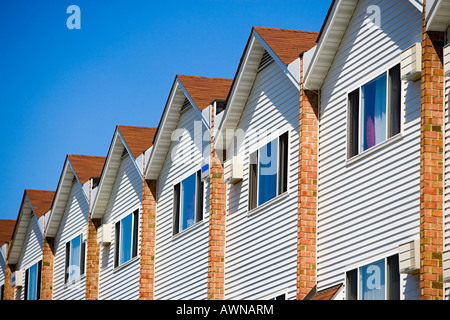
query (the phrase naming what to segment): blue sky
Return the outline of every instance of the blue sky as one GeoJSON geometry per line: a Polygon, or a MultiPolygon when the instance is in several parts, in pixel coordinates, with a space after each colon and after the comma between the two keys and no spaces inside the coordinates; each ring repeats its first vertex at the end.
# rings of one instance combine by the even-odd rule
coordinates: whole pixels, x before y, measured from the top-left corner
{"type": "Polygon", "coordinates": [[[1,0],[0,5],[0,130],[2,155],[0,159],[0,209],[0,219],[17,219],[24,189],[56,190],[66,154],[78,154],[106,156],[116,125],[157,126],[176,74],[233,78],[253,25],[258,26],[314,31],[320,30],[331,1],[278,0],[143,1],[63,0],[1,0]],[[70,5],[77,5],[81,11],[81,29],[69,30],[65,24],[70,15],[66,11],[70,5]]]}

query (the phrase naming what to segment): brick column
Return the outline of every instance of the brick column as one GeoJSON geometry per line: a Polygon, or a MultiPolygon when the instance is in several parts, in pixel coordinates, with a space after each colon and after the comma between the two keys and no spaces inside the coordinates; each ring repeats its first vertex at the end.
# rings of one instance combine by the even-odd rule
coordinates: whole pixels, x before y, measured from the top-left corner
{"type": "Polygon", "coordinates": [[[85,300],[98,300],[99,294],[99,279],[100,257],[100,248],[97,242],[97,233],[101,223],[101,219],[91,219],[89,214],[88,225],[88,235],[86,253],[86,285],[85,300]]]}
{"type": "Polygon", "coordinates": [[[223,300],[225,296],[224,288],[225,270],[225,237],[226,209],[226,186],[224,182],[224,173],[223,166],[214,148],[214,126],[215,104],[213,103],[211,109],[211,145],[210,168],[210,192],[209,235],[208,258],[207,300],[223,300]]]}
{"type": "Polygon", "coordinates": [[[422,300],[439,300],[443,299],[442,253],[443,249],[443,217],[444,213],[443,202],[443,191],[444,183],[443,179],[444,167],[444,90],[443,63],[443,46],[445,42],[445,32],[427,32],[425,19],[426,5],[424,0],[422,51],[421,107],[420,163],[420,296],[422,300]]]}
{"type": "MultiPolygon", "coordinates": [[[[7,261],[6,260],[5,268],[5,272],[4,293],[4,300],[15,300],[15,290],[12,286],[12,274],[15,270],[15,265],[9,265],[7,261]]],[[[9,242],[7,245],[6,251],[8,254],[9,246],[9,242]]]]}
{"type": "Polygon", "coordinates": [[[54,238],[44,237],[43,242],[43,254],[41,276],[41,300],[52,300],[53,288],[53,275],[54,253],[54,238]]]}
{"type": "Polygon", "coordinates": [[[318,97],[317,93],[305,90],[303,86],[303,59],[301,56],[300,71],[300,94],[299,117],[299,162],[298,185],[298,213],[297,236],[297,299],[302,300],[316,284],[316,227],[317,201],[318,157],[318,97]]]}
{"type": "Polygon", "coordinates": [[[155,235],[156,213],[156,192],[157,180],[152,180],[146,181],[144,178],[143,187],[141,222],[141,243],[140,266],[140,276],[139,299],[142,300],[154,300],[154,295],[155,245],[155,235]]]}
{"type": "MultiPolygon", "coordinates": [[[[86,268],[85,272],[86,276],[86,281],[85,300],[98,300],[99,294],[99,281],[100,259],[100,248],[97,242],[97,237],[98,229],[101,225],[101,219],[92,219],[90,210],[89,208],[88,222],[88,230],[86,250],[86,268]]],[[[92,198],[92,186],[94,180],[90,179],[89,193],[88,200],[90,209],[92,198]]]]}

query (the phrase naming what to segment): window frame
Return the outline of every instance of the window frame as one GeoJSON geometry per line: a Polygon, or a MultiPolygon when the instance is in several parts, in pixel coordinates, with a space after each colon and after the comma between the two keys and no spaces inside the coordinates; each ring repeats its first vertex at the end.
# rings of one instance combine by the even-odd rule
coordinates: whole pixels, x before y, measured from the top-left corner
{"type": "Polygon", "coordinates": [[[114,223],[114,236],[115,234],[114,243],[114,268],[118,268],[126,264],[134,259],[138,255],[139,237],[139,233],[140,211],[138,207],[114,223]],[[123,220],[131,216],[131,228],[130,255],[129,259],[120,262],[123,254],[123,247],[121,235],[123,234],[123,220]]]}
{"type": "Polygon", "coordinates": [[[25,277],[24,296],[24,300],[40,300],[41,296],[41,287],[42,265],[42,260],[41,260],[36,263],[35,263],[25,270],[25,277]],[[30,279],[30,272],[31,268],[35,267],[35,265],[37,269],[36,272],[36,286],[35,291],[36,299],[30,299],[30,293],[32,293],[32,291],[30,287],[31,284],[30,279]]]}
{"type": "Polygon", "coordinates": [[[85,275],[86,265],[86,245],[87,239],[83,239],[83,234],[81,233],[65,243],[65,255],[66,253],[65,260],[65,274],[64,283],[67,284],[72,283],[81,278],[85,275]],[[80,238],[80,265],[78,266],[80,270],[80,274],[76,277],[72,279],[70,277],[69,268],[73,265],[71,264],[72,254],[72,250],[73,248],[72,243],[76,238],[80,238]]]}
{"type": "Polygon", "coordinates": [[[401,278],[399,270],[399,254],[393,254],[387,256],[374,259],[367,263],[361,264],[355,267],[353,267],[345,272],[345,300],[364,300],[359,298],[361,293],[360,282],[361,279],[360,274],[360,269],[382,260],[384,261],[384,273],[385,277],[384,282],[384,300],[401,300],[401,278]],[[394,260],[396,263],[396,270],[391,270],[392,266],[390,263],[394,260]],[[396,280],[399,282],[393,284],[392,281],[394,275],[396,280]]]}
{"type": "Polygon", "coordinates": [[[247,210],[249,212],[267,205],[275,199],[288,193],[289,188],[290,154],[290,130],[283,130],[275,137],[271,136],[271,138],[264,142],[264,144],[252,152],[249,153],[249,164],[248,171],[249,175],[248,182],[249,185],[248,190],[249,193],[247,210]],[[277,142],[277,153],[276,157],[277,161],[276,186],[276,195],[270,199],[260,204],[259,201],[259,184],[260,180],[259,176],[260,170],[260,151],[270,143],[275,141],[277,142]],[[281,149],[283,136],[286,137],[283,153],[284,159],[281,158],[282,153],[281,149]],[[282,171],[281,165],[285,166],[282,171]]]}
{"type": "Polygon", "coordinates": [[[201,178],[201,169],[194,172],[184,176],[182,179],[173,185],[173,222],[172,235],[175,236],[183,233],[188,230],[192,228],[200,222],[204,220],[205,204],[205,182],[201,178]],[[195,201],[194,224],[183,229],[182,228],[182,223],[181,219],[183,216],[182,207],[182,190],[181,186],[183,182],[192,177],[195,174],[195,201]]]}
{"type": "Polygon", "coordinates": [[[401,67],[399,61],[388,67],[386,70],[368,78],[363,79],[360,84],[354,87],[346,93],[346,101],[347,105],[346,118],[346,141],[346,154],[347,160],[353,160],[359,158],[359,156],[364,155],[377,150],[388,144],[397,137],[401,137],[403,135],[404,125],[404,82],[401,77],[401,67]],[[362,122],[362,88],[383,75],[386,75],[386,89],[385,98],[386,104],[385,137],[383,141],[379,142],[374,145],[363,150],[361,146],[362,130],[363,129],[362,122]],[[392,102],[394,97],[392,95],[391,72],[396,69],[398,70],[399,95],[398,106],[398,117],[397,122],[398,128],[398,132],[392,132],[393,122],[393,116],[392,112],[393,108],[392,102]],[[357,121],[356,125],[354,124],[355,118],[353,112],[351,95],[356,93],[358,93],[357,101],[358,103],[357,113],[356,117],[357,121]],[[356,141],[354,134],[355,128],[357,132],[356,141]],[[356,143],[356,151],[355,149],[355,144],[356,143]]]}

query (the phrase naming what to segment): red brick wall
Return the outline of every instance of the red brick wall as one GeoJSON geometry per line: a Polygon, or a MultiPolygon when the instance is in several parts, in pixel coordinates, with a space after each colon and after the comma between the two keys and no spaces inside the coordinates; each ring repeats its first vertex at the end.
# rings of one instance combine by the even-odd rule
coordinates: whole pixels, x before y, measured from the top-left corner
{"type": "MultiPolygon", "coordinates": [[[[100,248],[97,242],[97,231],[101,224],[101,220],[97,219],[95,220],[91,219],[91,212],[89,212],[88,223],[88,236],[86,248],[86,283],[85,300],[98,300],[99,290],[99,277],[100,255],[100,248]]],[[[89,207],[92,200],[92,180],[90,180],[89,195],[89,207]]]]}
{"type": "Polygon", "coordinates": [[[88,223],[88,233],[86,260],[86,291],[85,296],[86,300],[98,300],[99,290],[99,278],[100,256],[100,248],[97,242],[97,231],[101,224],[101,220],[92,220],[89,216],[88,223]]]}
{"type": "MultiPolygon", "coordinates": [[[[211,300],[224,300],[225,257],[225,234],[226,212],[226,186],[224,182],[224,173],[223,166],[214,148],[214,137],[211,133],[211,147],[210,170],[210,201],[209,228],[208,270],[207,291],[207,298],[211,300]]],[[[211,109],[211,132],[214,132],[214,105],[211,109]]]]}
{"type": "Polygon", "coordinates": [[[54,239],[50,238],[44,237],[43,244],[43,254],[41,276],[41,300],[52,300],[53,288],[53,269],[54,257],[53,244],[54,239]]]}
{"type": "Polygon", "coordinates": [[[146,181],[144,178],[143,187],[141,219],[141,243],[140,266],[140,279],[139,300],[154,300],[154,274],[155,252],[155,234],[156,212],[156,180],[146,181]]]}
{"type": "MultiPolygon", "coordinates": [[[[10,266],[6,260],[5,270],[5,274],[4,291],[4,300],[14,300],[14,288],[10,287],[12,286],[12,274],[15,270],[15,266],[10,266]]],[[[6,252],[8,252],[9,248],[9,243],[6,249],[6,252]]]]}
{"type": "Polygon", "coordinates": [[[443,46],[445,39],[445,32],[426,32],[426,25],[424,17],[423,26],[422,53],[421,107],[420,169],[420,239],[421,255],[420,278],[420,295],[423,300],[443,299],[442,259],[443,243],[443,187],[444,157],[443,153],[444,145],[444,95],[443,58],[443,46]]]}
{"type": "Polygon", "coordinates": [[[318,138],[318,97],[316,93],[304,90],[302,81],[303,77],[303,59],[301,59],[300,76],[300,96],[299,119],[299,162],[298,185],[298,213],[297,236],[297,299],[302,300],[316,284],[316,225],[317,203],[318,138]]]}

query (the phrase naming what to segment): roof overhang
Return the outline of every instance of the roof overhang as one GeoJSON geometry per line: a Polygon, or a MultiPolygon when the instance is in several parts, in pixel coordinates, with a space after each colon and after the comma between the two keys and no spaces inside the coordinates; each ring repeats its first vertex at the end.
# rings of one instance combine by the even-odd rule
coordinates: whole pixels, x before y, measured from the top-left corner
{"type": "Polygon", "coordinates": [[[450,0],[427,0],[426,7],[426,21],[427,31],[439,31],[444,32],[448,30],[450,23],[450,0]]]}
{"type": "Polygon", "coordinates": [[[182,106],[186,98],[188,99],[195,111],[202,120],[208,130],[210,130],[209,123],[204,118],[201,112],[190,95],[177,76],[174,81],[159,125],[155,135],[154,144],[147,163],[145,171],[145,178],[148,180],[156,180],[159,176],[164,163],[172,141],[172,136],[178,125],[181,113],[182,106]]]}
{"type": "Polygon", "coordinates": [[[35,218],[38,219],[33,209],[33,208],[30,200],[25,190],[23,197],[19,213],[14,230],[10,246],[7,254],[8,256],[8,264],[13,265],[18,264],[26,238],[31,219],[35,218]]]}
{"type": "MultiPolygon", "coordinates": [[[[304,72],[304,85],[305,89],[310,90],[319,91],[326,77],[348,26],[351,20],[356,7],[358,4],[358,0],[334,0],[331,5],[317,41],[317,45],[308,67],[304,72]]],[[[408,0],[417,10],[422,11],[423,7],[422,2],[417,0],[408,0]]]]}
{"type": "MultiPolygon", "coordinates": [[[[76,174],[72,164],[68,155],[66,157],[54,200],[52,206],[51,213],[45,227],[45,233],[47,237],[55,237],[57,233],[66,208],[73,185],[74,180],[75,178],[77,183],[82,187],[82,185],[76,174]]],[[[84,199],[88,202],[88,196],[83,188],[84,199]]]]}
{"type": "Polygon", "coordinates": [[[102,173],[101,174],[97,192],[96,193],[91,208],[91,219],[102,219],[110,198],[121,163],[124,147],[131,158],[136,169],[139,175],[143,178],[142,165],[139,165],[124,138],[120,132],[119,126],[117,126],[115,130],[102,173]]]}
{"type": "Polygon", "coordinates": [[[231,142],[237,125],[250,93],[257,74],[259,65],[265,51],[267,51],[278,66],[281,68],[297,89],[300,89],[299,58],[293,61],[288,66],[281,60],[263,38],[259,35],[257,31],[253,28],[247,43],[237,71],[228,97],[226,103],[224,114],[215,134],[216,135],[214,144],[216,149],[225,149],[231,142]]]}

